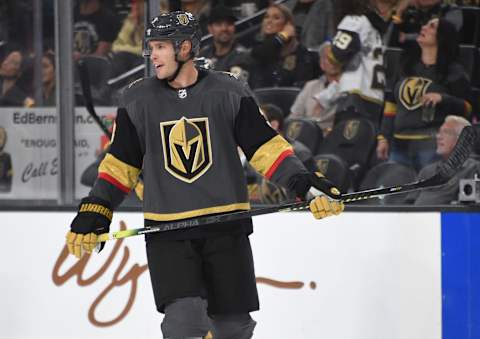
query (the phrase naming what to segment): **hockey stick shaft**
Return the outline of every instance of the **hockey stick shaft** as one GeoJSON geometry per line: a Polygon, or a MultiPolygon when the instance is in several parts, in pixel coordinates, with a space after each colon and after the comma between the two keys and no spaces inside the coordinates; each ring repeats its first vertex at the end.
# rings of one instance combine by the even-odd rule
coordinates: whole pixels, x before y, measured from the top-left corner
{"type": "Polygon", "coordinates": [[[93,103],[91,92],[90,80],[88,71],[87,66],[84,61],[80,59],[77,63],[79,72],[80,83],[82,88],[82,93],[84,98],[85,104],[87,111],[108,138],[111,139],[111,133],[102,121],[96,112],[93,103]]]}
{"type": "MultiPolygon", "coordinates": [[[[437,173],[430,178],[410,183],[382,188],[378,188],[345,194],[342,194],[339,200],[348,203],[377,197],[409,192],[425,188],[437,186],[445,183],[454,175],[463,164],[469,156],[476,138],[476,134],[472,127],[465,127],[459,137],[456,145],[451,155],[443,165],[439,169],[437,173]]],[[[114,239],[118,239],[138,235],[167,231],[185,229],[210,224],[232,221],[249,218],[255,216],[284,211],[289,211],[302,210],[308,208],[309,201],[298,202],[257,209],[216,215],[204,216],[187,220],[167,222],[149,227],[117,231],[110,234],[106,233],[99,236],[99,242],[114,239]]]]}

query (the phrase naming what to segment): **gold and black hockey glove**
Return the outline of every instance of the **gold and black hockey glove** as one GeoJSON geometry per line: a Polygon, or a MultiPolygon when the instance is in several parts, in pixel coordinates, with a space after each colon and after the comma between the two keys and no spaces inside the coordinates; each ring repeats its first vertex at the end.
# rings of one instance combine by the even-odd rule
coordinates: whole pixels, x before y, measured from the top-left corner
{"type": "MultiPolygon", "coordinates": [[[[69,253],[74,255],[78,258],[81,258],[84,252],[90,253],[96,248],[97,244],[98,235],[109,232],[109,226],[111,222],[113,213],[108,202],[99,198],[90,196],[82,199],[77,215],[72,222],[70,229],[66,236],[66,241],[69,253]]],[[[103,241],[100,245],[99,252],[103,249],[105,243],[103,241]]]]}
{"type": "Polygon", "coordinates": [[[298,198],[307,199],[313,196],[313,197],[309,205],[310,210],[316,219],[321,219],[330,216],[340,214],[344,209],[344,205],[342,201],[340,201],[341,193],[335,185],[329,180],[319,173],[313,174],[298,175],[294,187],[298,198]]]}

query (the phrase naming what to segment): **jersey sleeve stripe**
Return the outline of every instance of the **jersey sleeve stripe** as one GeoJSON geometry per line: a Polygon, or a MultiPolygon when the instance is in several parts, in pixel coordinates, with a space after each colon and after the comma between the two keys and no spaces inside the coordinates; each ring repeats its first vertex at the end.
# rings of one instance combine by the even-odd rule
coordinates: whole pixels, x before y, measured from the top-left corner
{"type": "Polygon", "coordinates": [[[256,150],[251,159],[250,163],[254,169],[264,176],[268,175],[272,176],[276,169],[279,165],[289,154],[293,154],[293,149],[291,145],[281,136],[277,135],[266,142],[256,150]]]}
{"type": "Polygon", "coordinates": [[[118,159],[108,152],[107,154],[100,164],[99,169],[99,177],[100,177],[110,182],[119,188],[123,191],[127,190],[127,192],[134,188],[137,182],[140,171],[139,169],[128,164],[118,159]]]}
{"type": "Polygon", "coordinates": [[[116,179],[105,173],[99,173],[98,178],[102,179],[108,182],[116,187],[122,191],[126,193],[130,192],[130,190],[129,188],[124,186],[118,181],[116,179]]]}
{"type": "Polygon", "coordinates": [[[281,153],[279,157],[278,157],[270,168],[265,175],[266,179],[270,179],[275,172],[278,167],[286,157],[287,157],[294,154],[293,150],[285,150],[285,151],[281,153]]]}

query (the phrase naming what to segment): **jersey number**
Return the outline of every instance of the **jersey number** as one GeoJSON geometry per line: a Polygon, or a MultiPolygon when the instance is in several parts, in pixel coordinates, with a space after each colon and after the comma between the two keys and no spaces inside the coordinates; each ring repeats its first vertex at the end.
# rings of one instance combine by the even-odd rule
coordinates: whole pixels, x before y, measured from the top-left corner
{"type": "Polygon", "coordinates": [[[343,50],[347,49],[352,40],[352,36],[344,32],[340,31],[335,35],[333,42],[334,45],[338,48],[342,50],[343,50]]]}

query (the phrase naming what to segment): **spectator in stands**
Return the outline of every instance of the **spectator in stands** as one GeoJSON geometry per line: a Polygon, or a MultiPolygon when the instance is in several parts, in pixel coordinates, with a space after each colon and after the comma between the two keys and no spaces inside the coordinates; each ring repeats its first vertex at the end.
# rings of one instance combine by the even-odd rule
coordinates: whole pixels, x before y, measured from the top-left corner
{"type": "Polygon", "coordinates": [[[56,83],[55,64],[55,56],[54,51],[50,50],[45,52],[42,58],[42,75],[43,97],[43,106],[56,106],[56,98],[55,87],[56,83]]]}
{"type": "Polygon", "coordinates": [[[334,0],[315,0],[311,6],[304,20],[304,22],[301,28],[300,40],[303,45],[310,49],[315,49],[328,39],[332,38],[335,31],[334,18],[334,0]]]}
{"type": "Polygon", "coordinates": [[[319,60],[320,67],[324,74],[317,79],[308,81],[300,92],[291,108],[291,112],[290,117],[296,118],[299,117],[311,117],[317,120],[325,135],[331,130],[334,120],[334,115],[336,110],[335,99],[338,93],[338,83],[341,73],[341,68],[336,64],[330,61],[327,54],[330,43],[328,41],[319,47],[319,60]]]}
{"type": "Polygon", "coordinates": [[[28,97],[24,90],[18,86],[18,80],[22,73],[22,68],[24,60],[24,56],[20,50],[14,50],[7,54],[0,66],[0,106],[7,107],[7,106],[18,107],[30,107],[34,105],[34,101],[32,98],[28,97]]]}
{"type": "Polygon", "coordinates": [[[342,74],[339,81],[339,90],[341,95],[337,102],[337,111],[335,115],[335,122],[355,118],[364,118],[372,122],[374,126],[378,127],[381,119],[383,106],[385,81],[385,77],[383,65],[383,48],[382,35],[387,31],[388,23],[379,13],[378,4],[382,1],[374,0],[351,1],[347,0],[336,0],[335,5],[337,12],[337,31],[327,55],[331,61],[342,69],[342,74]]]}
{"type": "Polygon", "coordinates": [[[309,52],[297,39],[293,18],[291,11],[283,5],[274,4],[269,6],[263,19],[259,39],[253,47],[251,53],[252,61],[252,65],[250,69],[249,83],[252,88],[279,86],[302,86],[305,82],[318,76],[319,70],[316,53],[309,52]]]}
{"type": "MultiPolygon", "coordinates": [[[[480,175],[480,161],[469,158],[462,166],[460,170],[445,184],[441,186],[429,189],[421,190],[414,202],[417,205],[431,205],[448,204],[458,199],[459,189],[459,179],[474,178],[475,174],[480,175]]],[[[444,123],[441,126],[436,136],[436,152],[441,157],[440,161],[431,164],[422,169],[419,175],[419,179],[426,179],[438,172],[438,168],[451,154],[455,146],[462,129],[470,124],[465,118],[457,116],[447,116],[444,123]]]]}
{"type": "Polygon", "coordinates": [[[452,23],[458,32],[459,32],[463,24],[463,17],[461,9],[457,6],[453,4],[449,4],[445,3],[441,0],[407,0],[407,4],[409,1],[409,6],[404,10],[400,10],[396,17],[397,26],[390,42],[390,45],[403,45],[404,43],[415,42],[418,34],[423,26],[433,18],[443,18],[452,23]]]}
{"type": "Polygon", "coordinates": [[[447,115],[457,115],[469,118],[471,111],[471,106],[467,99],[470,91],[470,82],[462,65],[457,62],[459,48],[457,42],[455,26],[444,19],[433,19],[423,26],[417,39],[417,44],[405,50],[404,61],[399,77],[394,86],[393,93],[389,94],[385,106],[384,117],[377,147],[377,156],[381,159],[388,159],[411,166],[418,171],[423,167],[434,161],[436,145],[435,140],[435,134],[447,115]]]}
{"type": "Polygon", "coordinates": [[[118,33],[120,25],[115,14],[105,8],[101,0],[80,0],[79,5],[76,9],[74,17],[74,58],[77,59],[87,55],[93,55],[106,57],[111,50],[112,44],[118,33]]]}
{"type": "Polygon", "coordinates": [[[216,70],[231,72],[238,76],[247,78],[245,67],[247,62],[248,53],[246,48],[235,41],[235,21],[237,20],[231,8],[221,5],[212,9],[208,21],[208,32],[213,35],[212,43],[204,46],[199,53],[199,57],[204,57],[209,59],[211,67],[216,70]]]}
{"type": "Polygon", "coordinates": [[[112,46],[111,64],[112,70],[112,76],[117,76],[143,63],[144,59],[142,55],[143,46],[144,24],[144,0],[133,0],[131,10],[129,14],[125,19],[119,33],[112,46]]]}

